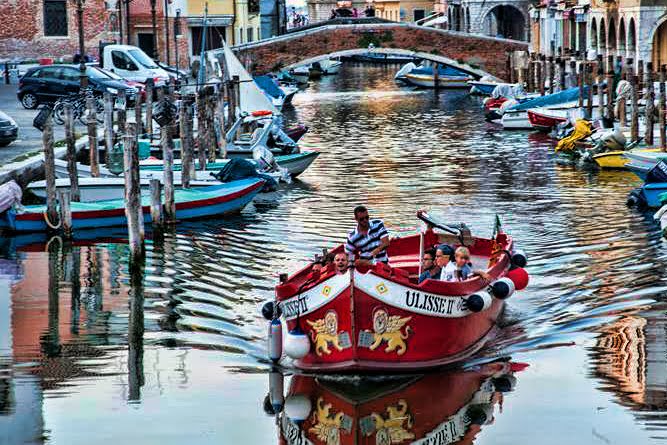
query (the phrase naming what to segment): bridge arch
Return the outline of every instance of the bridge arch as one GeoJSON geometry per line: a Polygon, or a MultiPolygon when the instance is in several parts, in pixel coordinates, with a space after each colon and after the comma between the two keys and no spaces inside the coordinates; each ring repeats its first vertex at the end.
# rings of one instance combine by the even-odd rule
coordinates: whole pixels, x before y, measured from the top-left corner
{"type": "Polygon", "coordinates": [[[528,47],[527,42],[469,34],[407,24],[395,23],[375,23],[333,24],[325,22],[323,25],[305,30],[267,39],[236,46],[233,49],[241,60],[249,60],[252,71],[259,74],[300,64],[323,59],[332,55],[348,55],[366,53],[371,42],[375,45],[374,51],[381,53],[404,54],[438,62],[461,68],[477,76],[489,74],[501,79],[508,79],[506,56],[509,51],[526,51],[528,47]]]}
{"type": "Polygon", "coordinates": [[[502,3],[489,6],[481,13],[482,21],[482,32],[486,35],[524,41],[528,40],[528,36],[526,31],[529,20],[528,13],[514,4],[506,3],[502,3]]]}

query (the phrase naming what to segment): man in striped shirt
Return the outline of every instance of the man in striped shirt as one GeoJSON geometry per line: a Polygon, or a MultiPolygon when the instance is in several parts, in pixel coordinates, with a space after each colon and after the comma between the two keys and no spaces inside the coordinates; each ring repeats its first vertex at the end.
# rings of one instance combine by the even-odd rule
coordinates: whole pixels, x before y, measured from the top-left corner
{"type": "Polygon", "coordinates": [[[357,265],[370,265],[379,262],[388,263],[388,258],[386,250],[389,245],[389,236],[382,220],[378,219],[370,220],[366,207],[362,206],[357,206],[354,210],[355,219],[357,222],[357,227],[348,234],[347,241],[345,245],[346,252],[353,258],[355,254],[358,254],[357,265]]]}

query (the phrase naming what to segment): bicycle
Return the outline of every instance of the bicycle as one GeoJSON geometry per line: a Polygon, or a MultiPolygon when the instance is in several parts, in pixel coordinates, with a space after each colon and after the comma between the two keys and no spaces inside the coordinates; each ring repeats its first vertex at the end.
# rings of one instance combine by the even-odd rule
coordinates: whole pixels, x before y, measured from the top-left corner
{"type": "Polygon", "coordinates": [[[81,93],[72,93],[66,96],[59,98],[54,105],[53,112],[53,119],[56,124],[63,125],[65,121],[66,113],[66,105],[72,106],[73,119],[78,119],[82,125],[88,125],[88,120],[87,97],[93,97],[95,102],[96,116],[96,121],[101,124],[104,122],[104,103],[99,97],[95,97],[92,89],[88,88],[81,93]]]}

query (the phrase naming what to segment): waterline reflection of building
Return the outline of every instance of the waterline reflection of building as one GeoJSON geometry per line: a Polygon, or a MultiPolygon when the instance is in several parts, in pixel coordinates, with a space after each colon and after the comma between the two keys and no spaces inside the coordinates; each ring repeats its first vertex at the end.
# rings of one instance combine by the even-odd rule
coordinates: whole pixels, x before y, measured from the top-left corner
{"type": "Polygon", "coordinates": [[[598,338],[594,350],[593,373],[604,381],[602,389],[616,394],[619,403],[633,410],[638,420],[646,425],[646,428],[667,430],[667,320],[663,314],[653,313],[646,316],[629,316],[621,318],[604,329],[598,338]]]}

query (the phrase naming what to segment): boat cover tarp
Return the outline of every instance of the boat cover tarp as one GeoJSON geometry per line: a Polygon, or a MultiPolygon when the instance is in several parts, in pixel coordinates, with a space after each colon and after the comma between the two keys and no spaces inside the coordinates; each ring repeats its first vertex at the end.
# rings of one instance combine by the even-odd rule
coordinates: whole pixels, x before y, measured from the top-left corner
{"type": "MultiPolygon", "coordinates": [[[[456,76],[469,77],[469,74],[465,72],[449,66],[441,66],[438,70],[439,76],[456,76]]],[[[417,74],[432,75],[434,72],[433,67],[418,67],[412,70],[409,74],[417,74]]]]}
{"type": "MultiPolygon", "coordinates": [[[[535,98],[509,107],[508,110],[526,110],[534,108],[547,107],[577,101],[579,96],[579,88],[575,87],[559,92],[535,98]]],[[[584,95],[586,95],[588,90],[588,86],[584,86],[584,95]]]]}
{"type": "Polygon", "coordinates": [[[13,205],[21,203],[22,195],[22,189],[13,179],[8,182],[0,185],[0,213],[5,211],[13,206],[13,205]]]}
{"type": "Polygon", "coordinates": [[[232,158],[223,168],[213,175],[216,179],[222,182],[229,182],[249,178],[254,178],[258,177],[267,180],[262,191],[273,191],[277,189],[278,185],[277,181],[269,175],[257,172],[257,165],[243,158],[232,158]]]}
{"type": "Polygon", "coordinates": [[[272,97],[277,98],[284,97],[285,95],[283,91],[277,86],[273,78],[272,77],[265,75],[254,77],[255,81],[259,87],[272,97]]]}
{"type": "Polygon", "coordinates": [[[664,160],[660,160],[647,174],[645,184],[661,183],[667,183],[667,164],[664,160]]]}

